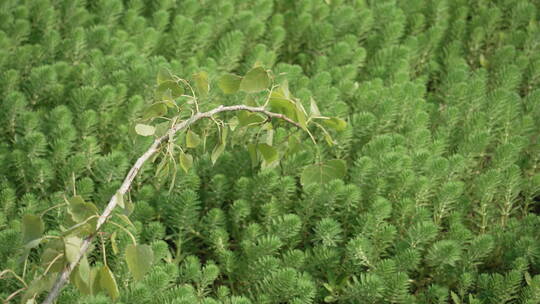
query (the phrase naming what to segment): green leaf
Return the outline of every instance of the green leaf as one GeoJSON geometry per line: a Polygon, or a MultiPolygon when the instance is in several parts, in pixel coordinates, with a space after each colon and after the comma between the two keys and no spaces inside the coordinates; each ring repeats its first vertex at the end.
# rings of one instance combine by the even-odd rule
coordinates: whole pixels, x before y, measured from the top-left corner
{"type": "Polygon", "coordinates": [[[269,102],[270,111],[283,114],[289,118],[296,121],[297,111],[297,107],[295,102],[289,99],[282,97],[280,93],[273,92],[270,97],[269,102]]]}
{"type": "Polygon", "coordinates": [[[279,154],[277,150],[273,147],[267,144],[262,143],[257,145],[257,149],[261,154],[263,158],[263,162],[262,167],[265,168],[270,168],[275,166],[278,164],[279,154]]]}
{"type": "Polygon", "coordinates": [[[250,93],[254,93],[259,92],[269,87],[271,83],[270,77],[265,69],[261,67],[255,67],[249,71],[241,81],[240,84],[240,90],[250,93]]]}
{"type": "Polygon", "coordinates": [[[242,79],[242,77],[236,75],[230,74],[226,74],[222,76],[221,77],[218,82],[218,87],[226,94],[231,94],[235,93],[239,90],[242,79]]]}
{"type": "Polygon", "coordinates": [[[316,119],[322,119],[321,123],[326,126],[335,130],[336,131],[342,131],[346,129],[347,123],[343,120],[339,118],[335,117],[327,118],[329,117],[319,117],[316,119]]]}
{"type": "Polygon", "coordinates": [[[125,208],[124,199],[123,201],[123,196],[120,192],[116,192],[115,196],[116,198],[117,205],[122,208],[125,208]]]}
{"type": "Polygon", "coordinates": [[[256,166],[258,162],[257,153],[257,145],[250,143],[247,146],[248,153],[249,153],[252,165],[252,167],[254,167],[256,166]]]}
{"type": "Polygon", "coordinates": [[[111,244],[112,249],[114,254],[118,254],[119,250],[118,251],[118,246],[116,240],[117,232],[115,231],[111,234],[110,238],[111,244]]]}
{"type": "Polygon", "coordinates": [[[195,88],[197,92],[200,97],[205,97],[208,95],[209,89],[209,84],[208,75],[206,72],[202,71],[201,72],[194,74],[193,79],[194,77],[195,84],[195,88]]]}
{"type": "Polygon", "coordinates": [[[155,93],[155,97],[158,101],[167,100],[173,100],[183,95],[184,94],[184,90],[182,86],[180,86],[177,82],[173,81],[165,81],[161,83],[160,83],[156,89],[155,93]]]}
{"type": "Polygon", "coordinates": [[[42,254],[41,256],[41,260],[44,266],[49,268],[49,271],[54,272],[59,272],[63,269],[65,261],[65,257],[59,257],[59,255],[63,253],[62,251],[62,253],[52,248],[46,248],[42,254]]]}
{"type": "MultiPolygon", "coordinates": [[[[125,223],[131,227],[135,229],[135,226],[134,225],[130,220],[128,216],[124,214],[117,214],[115,215],[119,218],[125,223]]],[[[127,201],[126,202],[127,204],[127,201]]]]}
{"type": "Polygon", "coordinates": [[[126,200],[125,202],[124,200],[125,208],[122,209],[122,211],[125,216],[129,216],[133,211],[134,209],[134,205],[130,200],[126,200]]]}
{"type": "Polygon", "coordinates": [[[297,136],[293,135],[291,135],[288,140],[288,149],[287,153],[290,154],[294,154],[300,151],[301,151],[301,145],[300,141],[297,136]]]}
{"type": "Polygon", "coordinates": [[[49,273],[43,277],[38,277],[28,284],[28,288],[24,292],[21,298],[21,303],[28,303],[27,301],[34,298],[36,295],[41,293],[41,292],[50,290],[54,284],[57,278],[57,274],[53,273],[49,273]]]}
{"type": "Polygon", "coordinates": [[[326,162],[312,165],[305,167],[301,175],[301,183],[305,186],[316,183],[323,184],[335,179],[339,179],[344,177],[346,173],[346,164],[344,160],[335,159],[326,162]]]}
{"type": "Polygon", "coordinates": [[[153,118],[158,117],[164,116],[167,112],[167,108],[166,104],[162,103],[155,103],[150,106],[145,110],[142,118],[145,120],[153,118]]]}
{"type": "Polygon", "coordinates": [[[159,69],[157,77],[157,83],[160,84],[166,81],[173,81],[174,79],[168,69],[162,67],[162,68],[159,69]]]}
{"type": "Polygon", "coordinates": [[[68,236],[64,238],[64,252],[66,260],[70,263],[76,262],[78,254],[82,245],[82,239],[78,237],[74,236],[68,236]]]}
{"type": "Polygon", "coordinates": [[[460,300],[458,295],[452,291],[450,291],[451,297],[454,303],[457,304],[461,304],[461,300],[460,300]]]}
{"type": "Polygon", "coordinates": [[[183,170],[187,173],[192,166],[193,162],[193,157],[189,154],[188,154],[181,152],[180,155],[180,165],[183,170]]]}
{"type": "Polygon", "coordinates": [[[149,125],[143,124],[138,124],[135,126],[135,130],[137,134],[144,136],[150,136],[154,134],[155,132],[155,127],[149,125]]]}
{"type": "Polygon", "coordinates": [[[311,117],[317,117],[321,116],[321,114],[315,101],[313,98],[311,98],[310,103],[310,113],[311,117]]]}
{"type": "Polygon", "coordinates": [[[113,274],[110,269],[106,266],[102,266],[99,272],[99,285],[101,288],[103,290],[110,296],[113,301],[116,300],[119,296],[119,292],[117,284],[113,274]]]}
{"type": "Polygon", "coordinates": [[[238,116],[239,126],[242,127],[247,126],[251,124],[255,124],[263,122],[266,119],[258,114],[250,113],[246,111],[243,111],[238,113],[237,118],[238,116]]]}
{"type": "Polygon", "coordinates": [[[79,223],[83,222],[93,215],[98,215],[98,211],[97,207],[93,204],[89,202],[85,202],[80,196],[73,196],[69,201],[68,213],[70,214],[72,218],[75,223],[79,223]]]}
{"type": "Polygon", "coordinates": [[[194,148],[198,146],[199,145],[201,140],[200,139],[199,135],[194,132],[190,130],[189,129],[186,135],[186,146],[189,148],[194,148]]]}
{"type": "Polygon", "coordinates": [[[221,143],[217,145],[212,152],[211,157],[212,164],[215,164],[220,155],[223,153],[225,148],[225,144],[221,143]]]}
{"type": "Polygon", "coordinates": [[[129,269],[136,281],[137,280],[141,280],[147,272],[151,269],[153,258],[154,258],[152,248],[147,245],[139,245],[129,244],[126,249],[126,261],[129,269]]]}
{"type": "Polygon", "coordinates": [[[44,231],[44,224],[39,216],[30,214],[23,215],[22,224],[23,245],[30,245],[30,248],[37,247],[42,236],[44,231]]]}

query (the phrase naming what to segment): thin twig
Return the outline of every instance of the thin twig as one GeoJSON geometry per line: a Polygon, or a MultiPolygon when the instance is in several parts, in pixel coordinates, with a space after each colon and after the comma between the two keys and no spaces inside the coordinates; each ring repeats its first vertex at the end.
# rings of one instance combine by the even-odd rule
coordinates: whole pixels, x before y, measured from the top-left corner
{"type": "Polygon", "coordinates": [[[109,218],[117,204],[117,193],[124,195],[128,192],[136,176],[146,161],[156,153],[161,145],[178,132],[190,126],[199,120],[206,118],[212,118],[213,116],[222,112],[241,111],[246,111],[260,113],[270,118],[281,119],[303,130],[301,125],[291,119],[283,114],[271,112],[262,107],[255,107],[243,105],[225,106],[222,105],[214,109],[206,112],[199,112],[187,119],[175,125],[164,135],[157,138],[143,155],[139,157],[129,171],[120,187],[111,198],[103,213],[99,216],[96,226],[96,231],[84,239],[78,254],[75,260],[65,267],[63,271],[59,275],[43,304],[52,304],[59,295],[61,290],[69,279],[71,273],[89,249],[92,242],[96,234],[109,218]]]}

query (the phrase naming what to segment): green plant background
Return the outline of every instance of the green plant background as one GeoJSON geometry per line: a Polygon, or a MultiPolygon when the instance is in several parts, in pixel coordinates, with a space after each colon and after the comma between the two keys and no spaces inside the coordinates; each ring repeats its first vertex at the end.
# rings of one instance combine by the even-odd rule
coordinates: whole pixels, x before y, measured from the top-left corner
{"type": "MultiPolygon", "coordinates": [[[[170,179],[154,178],[155,166],[147,165],[131,191],[135,227],[130,229],[140,242],[153,246],[154,266],[142,280],[134,282],[121,253],[115,255],[107,242],[107,259],[120,289],[119,303],[462,303],[540,303],[540,167],[540,2],[520,0],[410,0],[404,1],[272,0],[132,0],[0,0],[0,269],[12,269],[29,282],[43,272],[40,247],[32,250],[25,264],[20,233],[24,214],[37,214],[63,201],[63,196],[76,193],[102,209],[115,192],[134,160],[147,148],[152,139],[139,137],[132,129],[152,100],[156,74],[161,66],[184,78],[204,69],[211,79],[208,103],[241,104],[244,99],[220,94],[215,81],[224,73],[244,74],[258,63],[289,82],[290,90],[309,108],[310,97],[317,101],[321,112],[347,120],[347,129],[335,135],[337,146],[320,145],[323,159],[341,158],[347,162],[347,177],[319,185],[301,186],[300,175],[304,167],[318,161],[311,145],[282,160],[279,167],[268,170],[252,167],[247,150],[240,145],[229,147],[213,166],[208,151],[198,148],[193,168],[186,174],[180,170],[169,194],[170,179]]],[[[62,293],[57,303],[111,303],[107,294],[84,296],[71,283],[62,293]]],[[[47,233],[57,233],[65,212],[59,207],[43,216],[47,233]]],[[[23,285],[8,275],[0,280],[0,298],[4,299],[23,285]]],[[[122,249],[130,243],[129,236],[119,232],[116,240],[122,249]]],[[[100,265],[103,251],[93,250],[90,263],[100,265]]],[[[104,234],[118,229],[107,225],[104,234]]]]}

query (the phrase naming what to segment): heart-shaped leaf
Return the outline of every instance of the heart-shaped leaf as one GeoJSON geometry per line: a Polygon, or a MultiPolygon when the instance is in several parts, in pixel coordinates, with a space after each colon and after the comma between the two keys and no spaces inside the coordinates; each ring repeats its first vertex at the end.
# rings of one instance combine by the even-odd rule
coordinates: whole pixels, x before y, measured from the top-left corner
{"type": "Polygon", "coordinates": [[[241,81],[240,84],[240,90],[250,93],[254,93],[259,92],[269,87],[271,83],[270,77],[265,69],[261,67],[255,67],[249,71],[241,81]]]}
{"type": "Polygon", "coordinates": [[[221,77],[218,82],[218,87],[226,94],[231,94],[235,93],[239,90],[241,81],[242,81],[242,77],[236,75],[230,74],[226,74],[222,76],[221,77]]]}
{"type": "Polygon", "coordinates": [[[153,252],[151,247],[147,245],[139,245],[129,244],[126,249],[126,261],[129,269],[136,281],[137,280],[141,280],[144,276],[151,268],[153,260],[153,252]]]}
{"type": "Polygon", "coordinates": [[[301,183],[305,186],[316,183],[323,184],[335,179],[339,179],[344,177],[346,173],[346,165],[345,161],[336,159],[325,162],[304,167],[301,177],[301,183]]]}

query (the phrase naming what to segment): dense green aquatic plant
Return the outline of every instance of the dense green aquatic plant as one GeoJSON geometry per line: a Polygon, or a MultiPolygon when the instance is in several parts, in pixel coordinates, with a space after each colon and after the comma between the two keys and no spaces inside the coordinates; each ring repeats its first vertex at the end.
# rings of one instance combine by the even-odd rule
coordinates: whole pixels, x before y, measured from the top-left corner
{"type": "MultiPolygon", "coordinates": [[[[309,115],[312,97],[321,113],[348,121],[344,131],[329,131],[333,145],[313,145],[308,133],[280,122],[271,139],[294,147],[277,164],[272,161],[275,155],[264,146],[270,130],[261,130],[258,143],[270,162],[263,165],[264,157],[251,137],[226,137],[228,146],[213,162],[212,153],[222,140],[215,122],[206,119],[175,139],[184,152],[175,155],[176,169],[161,152],[153,163],[142,168],[123,201],[130,211],[128,224],[122,217],[112,219],[132,234],[141,250],[130,249],[138,258],[152,251],[152,267],[137,281],[124,254],[134,241],[124,230],[113,224],[104,225],[87,260],[108,287],[113,275],[118,289],[117,303],[538,303],[540,291],[540,251],[538,203],[540,192],[540,132],[539,5],[531,0],[456,1],[242,0],[171,0],[27,1],[5,0],[0,2],[0,87],[0,299],[27,303],[26,295],[49,290],[56,276],[35,284],[47,268],[57,271],[61,263],[50,263],[65,246],[52,247],[71,217],[66,204],[92,202],[100,212],[115,194],[130,167],[152,143],[156,135],[142,136],[136,132],[159,134],[165,119],[141,120],[156,99],[155,75],[163,68],[186,79],[200,99],[201,113],[222,106],[251,105],[246,93],[224,94],[241,88],[238,79],[258,65],[270,70],[275,85],[285,82],[309,115]],[[306,176],[336,158],[345,162],[332,162],[342,178],[326,181],[325,174],[306,176]],[[42,232],[50,237],[26,254],[24,245],[42,232]],[[203,84],[206,77],[211,86],[206,96],[203,84]],[[210,139],[203,141],[207,125],[210,139]],[[254,162],[249,154],[260,153],[254,162]]],[[[57,303],[110,303],[114,288],[91,294],[81,292],[74,281],[59,296],[57,303]]],[[[219,115],[224,125],[241,128],[236,112],[219,115]]],[[[325,141],[325,132],[315,125],[308,129],[316,140],[325,141]]],[[[268,95],[248,93],[261,102],[268,95]]],[[[176,108],[166,108],[170,120],[176,108]]],[[[43,302],[46,291],[34,299],[43,302]]],[[[192,116],[187,107],[181,117],[192,116]]],[[[183,94],[192,93],[186,85],[183,94]]]]}

